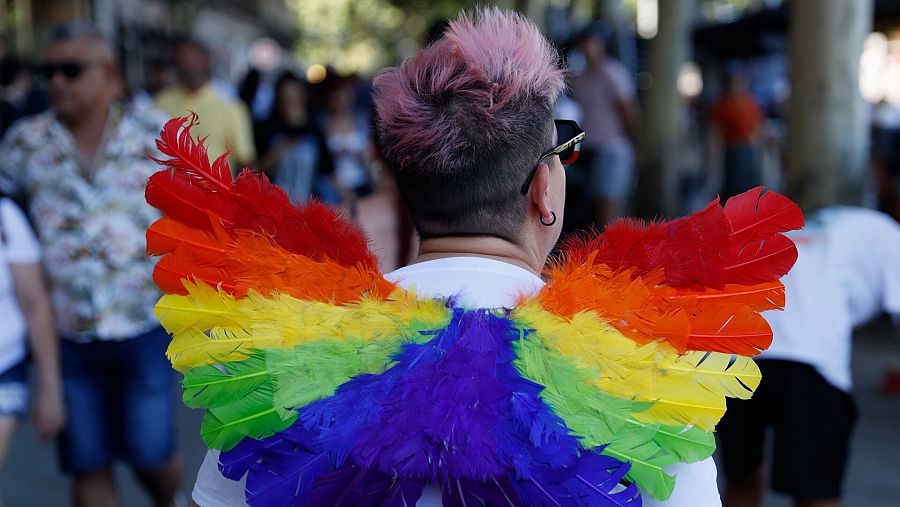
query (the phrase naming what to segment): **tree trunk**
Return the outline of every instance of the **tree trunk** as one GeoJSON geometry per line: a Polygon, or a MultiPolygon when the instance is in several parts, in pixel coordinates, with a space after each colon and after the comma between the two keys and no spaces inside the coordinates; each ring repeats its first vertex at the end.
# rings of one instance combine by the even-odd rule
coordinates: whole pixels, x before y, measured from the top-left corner
{"type": "Polygon", "coordinates": [[[684,103],[677,90],[677,80],[680,68],[689,57],[689,38],[696,0],[665,0],[658,3],[659,21],[657,35],[650,41],[649,54],[649,69],[653,82],[645,97],[645,112],[642,124],[641,152],[644,163],[638,207],[639,214],[652,216],[660,213],[671,216],[680,213],[679,170],[679,158],[678,148],[684,114],[684,103]]]}
{"type": "Polygon", "coordinates": [[[859,205],[867,173],[869,138],[867,109],[859,91],[859,63],[864,41],[872,26],[873,0],[794,0],[791,5],[790,53],[791,61],[790,77],[792,88],[789,106],[787,146],[787,193],[798,202],[805,211],[839,203],[859,205]]]}

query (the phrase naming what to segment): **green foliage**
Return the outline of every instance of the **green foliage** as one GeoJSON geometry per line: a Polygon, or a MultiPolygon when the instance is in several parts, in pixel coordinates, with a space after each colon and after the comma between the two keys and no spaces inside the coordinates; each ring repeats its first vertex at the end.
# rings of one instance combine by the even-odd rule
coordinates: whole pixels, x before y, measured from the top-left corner
{"type": "Polygon", "coordinates": [[[396,64],[401,59],[412,54],[423,43],[426,32],[434,21],[454,15],[461,9],[475,4],[469,1],[457,0],[290,0],[289,4],[296,15],[300,34],[296,49],[297,55],[304,64],[317,63],[334,66],[339,72],[369,74],[384,66],[396,64]]]}

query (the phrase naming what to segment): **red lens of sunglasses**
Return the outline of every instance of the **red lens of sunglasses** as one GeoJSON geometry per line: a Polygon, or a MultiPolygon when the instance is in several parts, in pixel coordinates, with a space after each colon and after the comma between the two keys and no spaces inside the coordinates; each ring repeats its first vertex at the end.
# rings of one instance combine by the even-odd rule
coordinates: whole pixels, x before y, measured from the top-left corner
{"type": "MultiPolygon", "coordinates": [[[[574,123],[566,120],[556,120],[555,123],[557,131],[557,138],[561,144],[573,139],[579,135],[580,131],[574,123]]],[[[580,144],[574,144],[558,154],[560,161],[563,165],[567,165],[573,163],[577,160],[580,148],[580,144]]]]}
{"type": "Polygon", "coordinates": [[[561,164],[568,165],[576,162],[579,157],[580,151],[580,145],[575,145],[574,147],[563,152],[559,155],[561,164]]]}

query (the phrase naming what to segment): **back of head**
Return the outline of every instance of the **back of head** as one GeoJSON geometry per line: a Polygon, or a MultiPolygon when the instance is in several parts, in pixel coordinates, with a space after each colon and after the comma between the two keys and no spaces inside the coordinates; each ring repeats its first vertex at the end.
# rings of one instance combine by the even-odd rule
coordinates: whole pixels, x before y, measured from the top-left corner
{"type": "Polygon", "coordinates": [[[377,137],[386,162],[395,171],[398,186],[417,229],[423,238],[459,235],[487,235],[518,242],[527,204],[520,192],[520,187],[552,140],[552,106],[565,83],[557,54],[534,24],[521,15],[491,8],[478,10],[471,16],[463,14],[451,22],[443,36],[398,67],[385,68],[374,80],[377,137]]]}
{"type": "Polygon", "coordinates": [[[0,59],[0,87],[5,87],[11,84],[21,75],[30,71],[27,63],[12,55],[9,55],[0,59]]]}

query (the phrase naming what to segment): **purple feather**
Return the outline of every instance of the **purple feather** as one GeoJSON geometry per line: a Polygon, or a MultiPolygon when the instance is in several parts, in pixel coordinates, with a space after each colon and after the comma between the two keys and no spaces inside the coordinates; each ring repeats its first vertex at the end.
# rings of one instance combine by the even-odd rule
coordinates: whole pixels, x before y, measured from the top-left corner
{"type": "Polygon", "coordinates": [[[235,479],[247,474],[247,501],[252,505],[414,505],[426,483],[440,484],[445,505],[615,505],[628,506],[641,504],[635,486],[618,486],[629,465],[581,448],[579,441],[539,397],[543,387],[520,376],[511,362],[515,359],[512,342],[521,336],[508,318],[489,311],[455,309],[450,323],[425,344],[406,344],[396,357],[397,365],[379,375],[359,375],[341,386],[334,395],[301,408],[296,425],[262,441],[246,439],[231,451],[222,455],[223,472],[235,479]]]}
{"type": "Polygon", "coordinates": [[[412,507],[421,496],[424,485],[424,480],[415,481],[392,476],[370,469],[365,469],[353,466],[346,466],[320,477],[312,491],[300,505],[310,507],[327,506],[342,507],[412,507]]]}

